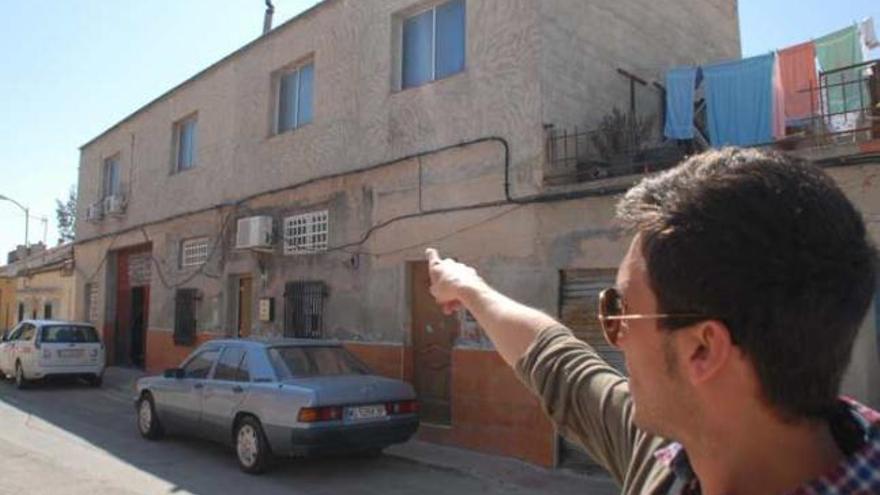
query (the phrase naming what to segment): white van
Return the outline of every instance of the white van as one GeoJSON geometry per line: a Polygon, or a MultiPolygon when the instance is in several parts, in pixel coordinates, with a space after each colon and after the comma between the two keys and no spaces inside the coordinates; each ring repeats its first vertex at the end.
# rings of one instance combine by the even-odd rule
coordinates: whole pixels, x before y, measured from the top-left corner
{"type": "Polygon", "coordinates": [[[105,349],[94,326],[88,323],[82,323],[52,320],[23,320],[0,341],[0,375],[14,379],[17,388],[25,388],[31,381],[53,376],[75,376],[86,378],[93,385],[97,387],[101,386],[105,362],[105,349]]]}

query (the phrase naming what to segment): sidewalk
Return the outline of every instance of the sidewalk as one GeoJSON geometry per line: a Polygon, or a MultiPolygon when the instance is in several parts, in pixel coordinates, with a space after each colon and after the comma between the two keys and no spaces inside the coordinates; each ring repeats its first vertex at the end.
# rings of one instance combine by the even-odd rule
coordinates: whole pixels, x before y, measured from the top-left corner
{"type": "MultiPolygon", "coordinates": [[[[441,445],[416,440],[386,448],[384,454],[439,469],[457,472],[496,485],[509,485],[545,493],[580,495],[586,493],[598,495],[610,495],[619,493],[619,488],[608,476],[601,474],[589,475],[565,469],[547,469],[512,458],[484,454],[470,450],[441,445]]],[[[137,369],[110,367],[104,372],[104,392],[131,400],[134,396],[134,381],[146,373],[137,369]]]]}

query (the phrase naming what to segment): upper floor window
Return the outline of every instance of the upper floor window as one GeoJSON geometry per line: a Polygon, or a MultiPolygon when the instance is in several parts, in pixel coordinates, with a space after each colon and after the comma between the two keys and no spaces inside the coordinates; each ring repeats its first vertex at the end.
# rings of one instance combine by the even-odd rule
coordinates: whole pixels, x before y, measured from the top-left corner
{"type": "Polygon", "coordinates": [[[175,124],[175,172],[187,170],[195,166],[196,162],[197,126],[197,115],[192,115],[182,120],[175,124]]]}
{"type": "Polygon", "coordinates": [[[453,75],[464,70],[465,64],[465,0],[453,0],[433,7],[428,10],[403,20],[402,35],[401,85],[403,89],[417,86],[453,75]]]}
{"type": "Polygon", "coordinates": [[[281,73],[278,84],[276,134],[297,128],[312,121],[313,117],[314,63],[309,63],[293,70],[281,73]]]}
{"type": "Polygon", "coordinates": [[[118,154],[104,160],[103,173],[103,183],[102,193],[103,198],[120,195],[120,173],[119,156],[118,154]]]}
{"type": "Polygon", "coordinates": [[[313,253],[326,250],[328,243],[328,210],[322,210],[284,218],[284,255],[313,253]]]}

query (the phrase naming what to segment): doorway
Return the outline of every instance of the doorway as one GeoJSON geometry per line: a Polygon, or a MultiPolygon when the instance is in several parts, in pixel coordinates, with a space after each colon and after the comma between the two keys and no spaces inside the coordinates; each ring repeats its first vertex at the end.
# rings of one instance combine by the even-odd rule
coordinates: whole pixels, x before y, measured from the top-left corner
{"type": "Polygon", "coordinates": [[[131,321],[129,326],[130,330],[130,343],[128,357],[128,362],[132,365],[139,368],[144,368],[145,364],[146,338],[146,334],[148,313],[148,287],[139,286],[131,288],[131,321]]]}
{"type": "Polygon", "coordinates": [[[413,373],[414,386],[420,399],[420,414],[423,422],[432,424],[451,425],[451,400],[450,402],[452,352],[455,341],[459,334],[459,321],[453,316],[445,316],[429,291],[430,282],[427,261],[410,262],[412,314],[412,337],[414,368],[413,373]]]}
{"type": "Polygon", "coordinates": [[[245,338],[251,335],[252,321],[253,293],[253,284],[251,276],[243,276],[238,279],[237,296],[237,334],[239,338],[245,338]]]}

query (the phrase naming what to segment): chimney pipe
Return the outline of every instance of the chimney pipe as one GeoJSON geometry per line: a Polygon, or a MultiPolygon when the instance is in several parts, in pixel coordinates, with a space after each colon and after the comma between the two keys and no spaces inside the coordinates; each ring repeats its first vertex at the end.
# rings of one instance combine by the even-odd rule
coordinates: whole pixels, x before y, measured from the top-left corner
{"type": "Polygon", "coordinates": [[[263,31],[264,35],[269,32],[272,28],[272,19],[274,11],[274,7],[272,4],[271,0],[265,0],[266,8],[264,20],[263,31]]]}

